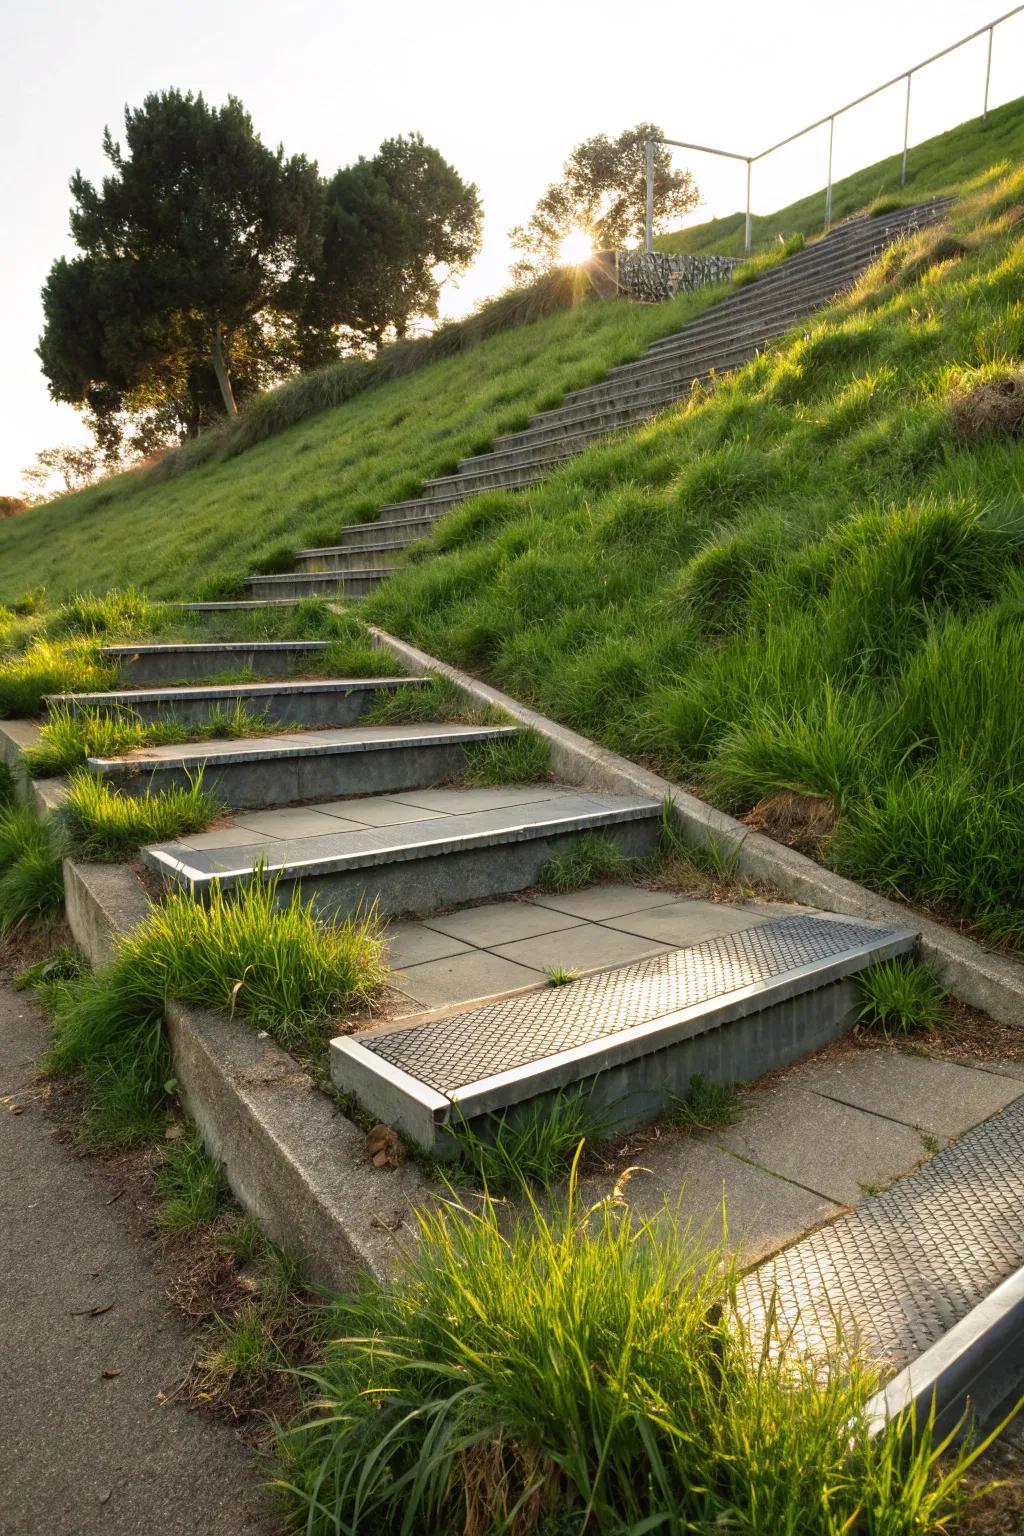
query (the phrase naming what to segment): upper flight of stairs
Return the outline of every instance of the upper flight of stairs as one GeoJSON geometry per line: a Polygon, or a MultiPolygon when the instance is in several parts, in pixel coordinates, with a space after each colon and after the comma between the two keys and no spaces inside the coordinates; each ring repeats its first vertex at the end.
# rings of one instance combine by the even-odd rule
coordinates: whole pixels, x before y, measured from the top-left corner
{"type": "Polygon", "coordinates": [[[268,601],[313,596],[357,598],[373,591],[392,572],[398,552],[428,533],[433,523],[460,501],[489,489],[517,489],[533,484],[603,435],[637,424],[688,394],[693,386],[747,362],[803,318],[851,285],[887,244],[941,217],[951,200],[936,199],[881,218],[863,216],[847,221],[748,285],[734,291],[674,333],[652,344],[639,360],[614,368],[595,385],[569,392],[559,407],[535,415],[526,429],[497,437],[492,451],[460,461],[457,473],[426,481],[420,497],[384,506],[375,521],[343,528],[336,545],[299,551],[293,572],[248,577],[248,598],[268,601]]]}

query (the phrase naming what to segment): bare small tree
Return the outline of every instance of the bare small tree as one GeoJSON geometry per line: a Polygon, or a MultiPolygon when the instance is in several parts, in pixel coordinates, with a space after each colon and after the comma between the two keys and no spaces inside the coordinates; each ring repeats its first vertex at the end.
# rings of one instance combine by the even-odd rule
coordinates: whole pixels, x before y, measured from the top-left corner
{"type": "MultiPolygon", "coordinates": [[[[649,139],[660,140],[663,132],[655,124],[641,123],[612,138],[602,133],[576,145],[565,163],[561,179],[548,187],[526,223],[509,231],[510,242],[519,255],[511,270],[515,283],[529,282],[558,263],[560,242],[574,230],[589,232],[597,248],[615,249],[639,242],[644,232],[646,205],[646,145],[649,139]]],[[[701,199],[689,170],[673,170],[669,148],[664,143],[656,142],[654,165],[654,219],[656,229],[696,207],[701,199]]]]}
{"type": "Polygon", "coordinates": [[[63,444],[37,452],[34,463],[22,470],[22,478],[30,489],[31,499],[37,503],[49,500],[58,495],[78,490],[94,483],[101,473],[102,462],[99,450],[94,446],[63,444]],[[58,477],[63,483],[63,491],[53,491],[53,482],[58,477]]]}

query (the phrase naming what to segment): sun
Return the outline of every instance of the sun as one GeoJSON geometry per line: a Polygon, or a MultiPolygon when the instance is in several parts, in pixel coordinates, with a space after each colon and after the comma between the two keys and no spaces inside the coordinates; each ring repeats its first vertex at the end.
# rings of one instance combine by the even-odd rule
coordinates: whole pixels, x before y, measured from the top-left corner
{"type": "Polygon", "coordinates": [[[582,230],[572,230],[561,241],[558,249],[559,263],[564,266],[579,266],[588,261],[593,254],[593,243],[590,235],[582,230]]]}

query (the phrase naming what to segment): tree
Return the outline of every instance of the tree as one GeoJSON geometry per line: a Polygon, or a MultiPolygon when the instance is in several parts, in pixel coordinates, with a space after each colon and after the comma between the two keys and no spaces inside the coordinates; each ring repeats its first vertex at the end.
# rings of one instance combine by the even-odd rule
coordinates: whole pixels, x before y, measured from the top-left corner
{"type": "Polygon", "coordinates": [[[27,509],[28,503],[24,498],[12,496],[0,495],[0,519],[12,517],[18,515],[27,509]]]}
{"type": "Polygon", "coordinates": [[[113,169],[98,189],[78,172],[72,179],[71,232],[82,255],[55,262],[43,291],[45,329],[38,349],[53,397],[84,407],[109,455],[119,451],[125,416],[142,422],[144,439],[174,431],[193,436],[219,409],[234,415],[238,401],[292,370],[299,351],[294,322],[304,279],[319,251],[321,187],[315,164],[264,147],[240,101],[231,97],[223,107],[209,107],[202,97],[172,90],[148,96],[140,109],[125,111],[125,149],[105,130],[102,148],[113,169]]]}
{"type": "MultiPolygon", "coordinates": [[[[560,243],[574,230],[590,232],[597,249],[620,249],[639,242],[644,236],[646,208],[646,142],[660,139],[662,131],[654,124],[641,123],[613,138],[601,133],[576,145],[565,163],[561,179],[548,187],[525,225],[517,226],[508,233],[511,244],[521,254],[512,269],[515,282],[528,282],[558,263],[560,243]]],[[[656,228],[694,208],[699,203],[699,193],[689,170],[674,171],[668,146],[660,142],[655,145],[654,180],[654,216],[656,228]]]]}
{"type": "Polygon", "coordinates": [[[472,261],[480,246],[482,213],[477,187],[464,182],[456,170],[417,133],[386,140],[372,159],[360,158],[354,165],[338,172],[326,188],[321,258],[304,320],[315,333],[342,326],[356,343],[378,347],[387,333],[403,338],[413,317],[436,318],[442,282],[472,261]]]}
{"type": "Polygon", "coordinates": [[[87,445],[74,445],[64,444],[37,452],[34,463],[22,471],[22,479],[34,489],[32,499],[37,503],[62,492],[53,492],[51,488],[55,477],[63,481],[64,492],[71,492],[92,484],[100,476],[101,464],[99,450],[87,445]]]}

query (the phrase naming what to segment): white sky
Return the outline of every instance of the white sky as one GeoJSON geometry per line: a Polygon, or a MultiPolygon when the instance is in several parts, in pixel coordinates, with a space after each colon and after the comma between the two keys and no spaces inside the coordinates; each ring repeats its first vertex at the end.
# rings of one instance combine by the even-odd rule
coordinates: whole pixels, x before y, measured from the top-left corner
{"type": "MultiPolygon", "coordinates": [[[[0,205],[6,212],[0,255],[4,315],[0,375],[0,493],[13,493],[37,449],[84,437],[74,410],[50,402],[34,350],[41,327],[40,289],[52,260],[70,251],[68,178],[77,167],[95,179],[104,173],[100,144],[104,123],[118,136],[125,103],[139,104],[146,92],[172,86],[201,91],[212,101],[240,95],[264,141],[315,157],[327,175],[396,133],[418,130],[482,190],[486,242],[477,264],[444,303],[456,315],[507,284],[507,229],[524,219],[574,143],[598,131],[616,132],[642,119],[657,121],[670,136],[753,153],[993,19],[1010,0],[860,0],[852,11],[846,0],[737,0],[712,6],[707,0],[520,0],[515,4],[483,0],[390,0],[386,5],[346,0],[216,0],[0,0],[0,27],[5,65],[0,118],[0,205]]],[[[912,143],[981,111],[986,40],[980,39],[914,81],[912,143]]],[[[899,88],[842,120],[836,137],[836,177],[900,148],[903,95],[899,88]]],[[[826,144],[821,134],[755,168],[754,208],[765,213],[823,184],[826,144]]],[[[743,204],[745,167],[686,156],[706,197],[696,219],[731,212],[743,204]]],[[[1024,94],[1024,18],[1022,14],[996,30],[991,104],[1024,94]]]]}

